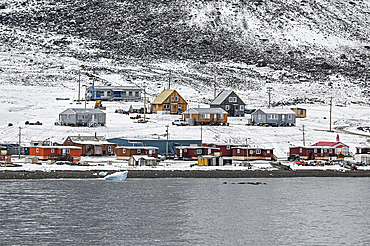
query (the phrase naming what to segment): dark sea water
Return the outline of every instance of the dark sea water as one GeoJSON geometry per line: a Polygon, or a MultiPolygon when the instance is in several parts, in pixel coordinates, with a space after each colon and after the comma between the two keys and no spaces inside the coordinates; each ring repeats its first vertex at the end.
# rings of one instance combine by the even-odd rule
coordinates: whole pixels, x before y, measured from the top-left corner
{"type": "Polygon", "coordinates": [[[370,245],[370,178],[284,178],[279,179],[128,179],[123,182],[96,180],[0,180],[0,245],[370,245]],[[258,181],[266,184],[255,185],[237,183],[258,181]]]}

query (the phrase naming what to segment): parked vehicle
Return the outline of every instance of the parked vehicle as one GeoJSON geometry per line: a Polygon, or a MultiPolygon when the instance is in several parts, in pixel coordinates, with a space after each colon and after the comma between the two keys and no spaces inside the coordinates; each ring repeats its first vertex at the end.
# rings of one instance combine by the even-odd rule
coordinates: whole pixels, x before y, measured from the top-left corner
{"type": "Polygon", "coordinates": [[[186,126],[190,124],[185,120],[181,119],[178,119],[174,121],[173,120],[172,125],[182,126],[186,126]]]}
{"type": "Polygon", "coordinates": [[[290,155],[288,158],[288,161],[299,161],[300,160],[300,156],[296,154],[292,154],[294,155],[290,155]]]}

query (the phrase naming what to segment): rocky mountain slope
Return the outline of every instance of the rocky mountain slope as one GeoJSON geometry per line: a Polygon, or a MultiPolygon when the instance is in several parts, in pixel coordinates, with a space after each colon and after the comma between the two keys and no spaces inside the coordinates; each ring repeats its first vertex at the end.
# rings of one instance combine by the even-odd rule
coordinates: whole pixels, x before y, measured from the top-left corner
{"type": "MultiPolygon", "coordinates": [[[[76,80],[77,73],[82,70],[83,79],[90,83],[97,80],[96,75],[114,74],[120,76],[120,80],[143,86],[144,82],[156,95],[170,80],[173,86],[180,85],[192,87],[201,93],[199,100],[208,101],[214,96],[208,91],[215,86],[218,91],[227,88],[232,88],[249,97],[256,92],[266,94],[266,87],[273,87],[275,94],[274,105],[286,105],[300,103],[322,103],[326,94],[339,95],[345,103],[367,103],[370,92],[367,88],[370,60],[370,0],[343,1],[339,0],[308,1],[304,0],[202,0],[150,0],[142,1],[104,0],[42,0],[38,1],[24,0],[1,0],[0,5],[0,75],[0,83],[10,83],[26,85],[65,86],[76,80]],[[303,85],[303,89],[296,89],[296,84],[303,85]]],[[[257,100],[249,102],[254,105],[261,100],[257,100]]]]}

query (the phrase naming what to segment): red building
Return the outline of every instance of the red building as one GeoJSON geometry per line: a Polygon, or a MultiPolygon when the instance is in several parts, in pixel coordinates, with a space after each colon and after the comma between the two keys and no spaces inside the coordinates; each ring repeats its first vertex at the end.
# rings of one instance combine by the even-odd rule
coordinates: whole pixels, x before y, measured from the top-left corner
{"type": "Polygon", "coordinates": [[[141,146],[123,146],[119,147],[116,147],[117,160],[118,159],[125,160],[129,160],[131,156],[136,155],[145,155],[149,157],[154,157],[156,160],[158,157],[158,149],[157,147],[141,146]]]}
{"type": "Polygon", "coordinates": [[[106,141],[105,137],[96,135],[94,136],[68,136],[65,141],[64,140],[63,146],[73,146],[80,147],[82,150],[82,156],[89,156],[114,155],[116,152],[116,148],[117,144],[106,141]]]}
{"type": "Polygon", "coordinates": [[[208,144],[206,143],[201,145],[204,147],[209,147],[218,148],[220,153],[220,156],[227,157],[231,157],[232,155],[232,148],[235,147],[242,146],[244,145],[230,144],[208,144]]]}
{"type": "Polygon", "coordinates": [[[196,146],[180,146],[176,147],[177,156],[182,159],[198,159],[199,156],[208,155],[214,155],[215,153],[221,151],[219,150],[221,149],[212,147],[196,146]]]}
{"type": "Polygon", "coordinates": [[[343,159],[347,156],[351,156],[349,150],[349,146],[346,145],[338,141],[339,142],[318,142],[310,146],[302,146],[290,147],[290,155],[298,155],[303,159],[311,160],[315,159],[322,160],[343,159]]]}
{"type": "Polygon", "coordinates": [[[276,160],[276,158],[273,153],[273,149],[258,148],[250,147],[234,147],[233,146],[232,151],[233,160],[276,160]]]}
{"type": "Polygon", "coordinates": [[[38,159],[44,160],[48,160],[50,156],[57,155],[65,155],[73,157],[73,160],[76,161],[80,160],[81,156],[81,149],[80,147],[70,146],[34,146],[30,147],[30,155],[38,157],[38,159]]]}

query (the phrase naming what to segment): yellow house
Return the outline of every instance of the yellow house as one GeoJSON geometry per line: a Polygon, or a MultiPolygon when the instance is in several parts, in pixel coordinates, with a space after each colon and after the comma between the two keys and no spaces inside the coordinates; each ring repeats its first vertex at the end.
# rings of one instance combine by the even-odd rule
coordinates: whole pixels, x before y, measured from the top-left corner
{"type": "Polygon", "coordinates": [[[172,89],[167,89],[169,90],[163,90],[155,99],[151,104],[152,104],[152,111],[153,113],[162,114],[177,114],[187,110],[187,103],[179,94],[176,90],[172,89]]]}

